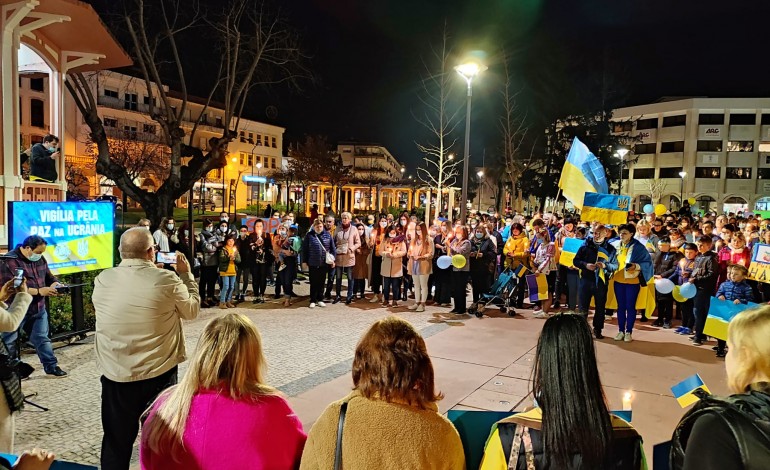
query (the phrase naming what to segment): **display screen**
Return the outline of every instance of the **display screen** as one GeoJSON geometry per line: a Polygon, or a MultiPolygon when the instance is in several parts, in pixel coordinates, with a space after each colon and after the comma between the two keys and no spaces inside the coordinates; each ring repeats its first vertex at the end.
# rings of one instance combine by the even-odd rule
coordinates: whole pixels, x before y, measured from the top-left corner
{"type": "Polygon", "coordinates": [[[9,249],[14,248],[30,235],[38,235],[47,241],[47,248],[44,254],[52,273],[57,275],[98,270],[113,267],[114,263],[114,204],[110,202],[83,201],[79,202],[42,202],[10,201],[9,206],[10,229],[9,234],[9,249]]]}

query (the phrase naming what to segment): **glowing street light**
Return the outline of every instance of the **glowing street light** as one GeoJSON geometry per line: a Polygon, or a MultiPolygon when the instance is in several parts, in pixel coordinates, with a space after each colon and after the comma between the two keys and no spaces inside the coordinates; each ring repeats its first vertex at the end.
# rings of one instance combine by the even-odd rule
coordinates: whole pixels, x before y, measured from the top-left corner
{"type": "Polygon", "coordinates": [[[461,195],[462,201],[460,208],[460,217],[463,222],[466,220],[467,210],[468,180],[470,144],[470,124],[472,96],[472,80],[488,67],[475,62],[469,62],[455,66],[455,70],[466,80],[467,86],[467,102],[465,143],[463,168],[462,191],[461,195]]]}
{"type": "Polygon", "coordinates": [[[615,157],[620,159],[619,181],[618,194],[621,194],[622,188],[622,181],[623,183],[622,173],[624,157],[628,154],[629,150],[623,147],[619,147],[614,154],[615,157]]]}
{"type": "Polygon", "coordinates": [[[683,186],[684,180],[687,174],[684,170],[678,173],[681,179],[680,182],[680,209],[683,205],[683,201],[684,203],[683,196],[683,186]]]}

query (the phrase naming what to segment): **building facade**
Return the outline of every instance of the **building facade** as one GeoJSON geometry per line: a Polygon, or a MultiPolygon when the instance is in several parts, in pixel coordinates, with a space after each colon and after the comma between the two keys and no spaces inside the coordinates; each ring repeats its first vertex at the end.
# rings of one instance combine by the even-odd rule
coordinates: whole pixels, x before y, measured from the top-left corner
{"type": "Polygon", "coordinates": [[[679,207],[683,198],[696,200],[694,207],[701,211],[731,212],[761,210],[770,210],[770,98],[686,98],[682,99],[663,99],[655,103],[616,109],[613,115],[616,134],[634,135],[638,141],[625,158],[629,163],[623,174],[622,193],[632,195],[636,210],[655,200],[670,207],[679,207]]]}
{"type": "Polygon", "coordinates": [[[337,150],[338,154],[341,155],[344,165],[353,168],[353,180],[380,180],[384,182],[398,180],[402,178],[404,166],[382,145],[374,143],[348,142],[339,142],[337,150]]]}

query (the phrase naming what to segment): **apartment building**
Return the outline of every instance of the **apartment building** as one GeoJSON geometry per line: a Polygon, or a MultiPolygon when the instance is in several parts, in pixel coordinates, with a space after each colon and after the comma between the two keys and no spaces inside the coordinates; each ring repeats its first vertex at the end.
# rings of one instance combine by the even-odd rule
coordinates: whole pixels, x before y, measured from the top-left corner
{"type": "Polygon", "coordinates": [[[616,133],[636,136],[638,141],[625,158],[629,163],[623,174],[622,193],[632,195],[635,209],[639,209],[652,200],[651,182],[660,181],[659,202],[672,207],[679,207],[682,199],[695,198],[697,210],[724,212],[770,210],[770,98],[695,98],[662,99],[654,103],[617,109],[613,113],[616,133]]]}
{"type": "MultiPolygon", "coordinates": [[[[229,161],[225,168],[210,172],[204,180],[195,184],[195,205],[202,199],[206,207],[241,207],[258,201],[268,203],[278,201],[279,190],[270,177],[272,172],[282,167],[284,128],[243,118],[239,122],[239,136],[229,144],[229,161]]],[[[116,145],[121,148],[126,146],[140,158],[147,156],[167,157],[168,149],[161,145],[160,129],[150,116],[150,94],[143,79],[111,71],[93,73],[91,84],[108,137],[120,142],[116,145]]],[[[65,111],[68,115],[66,130],[68,137],[65,152],[68,163],[82,165],[87,169],[91,195],[119,193],[104,177],[96,175],[94,168],[95,152],[88,139],[89,131],[71,97],[67,96],[65,111]]],[[[200,117],[193,145],[206,151],[211,137],[222,137],[224,109],[215,103],[205,108],[205,100],[193,97],[189,99],[182,124],[183,130],[189,134],[200,117]]],[[[164,179],[161,165],[150,165],[137,175],[137,184],[149,191],[157,189],[164,179]]],[[[173,90],[164,89],[171,102],[181,106],[182,96],[173,90]]],[[[189,203],[186,195],[177,202],[180,207],[189,203]]],[[[156,88],[151,95],[158,97],[156,88]]]]}
{"type": "Polygon", "coordinates": [[[342,157],[344,165],[353,168],[354,180],[380,180],[384,182],[395,182],[402,178],[402,170],[403,166],[384,146],[374,143],[350,142],[339,142],[337,151],[342,157]]]}

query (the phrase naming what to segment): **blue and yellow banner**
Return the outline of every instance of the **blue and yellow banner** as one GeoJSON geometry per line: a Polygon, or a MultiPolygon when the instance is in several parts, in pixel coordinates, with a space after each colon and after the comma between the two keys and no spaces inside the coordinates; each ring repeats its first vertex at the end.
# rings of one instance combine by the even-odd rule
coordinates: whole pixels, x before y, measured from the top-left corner
{"type": "Polygon", "coordinates": [[[579,248],[584,244],[584,240],[575,238],[565,238],[563,241],[563,245],[561,249],[561,253],[559,257],[559,264],[568,267],[572,267],[573,265],[574,258],[579,248]]]}
{"type": "Polygon", "coordinates": [[[558,187],[562,190],[562,194],[578,209],[582,209],[584,204],[584,193],[591,192],[608,193],[608,188],[605,171],[600,161],[593,155],[585,144],[575,137],[573,141],[559,180],[558,187]]]}
{"type": "Polygon", "coordinates": [[[770,283],[770,245],[764,244],[758,244],[753,247],[751,261],[749,267],[749,278],[759,282],[770,283]]]}
{"type": "Polygon", "coordinates": [[[113,203],[88,201],[76,202],[48,202],[14,201],[9,203],[10,218],[9,248],[13,248],[30,235],[38,235],[46,241],[47,247],[44,256],[52,273],[56,275],[104,269],[114,267],[114,215],[115,207],[113,203]]]}
{"type": "Polygon", "coordinates": [[[526,280],[529,290],[529,298],[531,302],[547,300],[549,292],[546,274],[541,273],[536,274],[526,275],[526,280]]]}
{"type": "Polygon", "coordinates": [[[586,192],[581,213],[581,220],[588,222],[598,222],[610,225],[619,225],[627,223],[628,217],[628,213],[631,203],[631,198],[628,196],[594,193],[595,192],[586,192]]]}
{"type": "Polygon", "coordinates": [[[725,300],[721,300],[715,297],[711,297],[708,314],[703,333],[709,336],[726,341],[729,323],[737,314],[745,310],[758,306],[756,303],[736,304],[732,301],[725,300]]]}
{"type": "Polygon", "coordinates": [[[704,383],[699,375],[696,374],[687,378],[681,382],[671,387],[671,390],[674,396],[677,400],[682,408],[684,408],[698,401],[699,399],[693,392],[699,389],[701,389],[710,394],[708,387],[704,383]]]}

